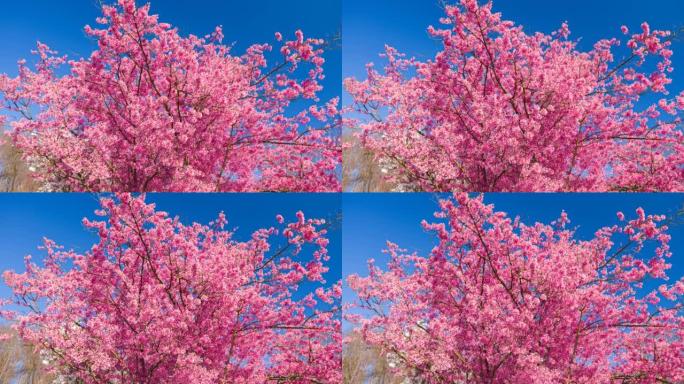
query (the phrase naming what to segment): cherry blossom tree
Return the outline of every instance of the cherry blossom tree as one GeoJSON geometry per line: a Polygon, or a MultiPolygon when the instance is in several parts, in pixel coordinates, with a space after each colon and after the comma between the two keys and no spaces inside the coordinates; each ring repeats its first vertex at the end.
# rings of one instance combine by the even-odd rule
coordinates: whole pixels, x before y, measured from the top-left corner
{"type": "Polygon", "coordinates": [[[483,198],[458,194],[455,198],[442,200],[435,224],[423,222],[423,227],[436,235],[439,241],[428,256],[408,253],[390,242],[387,251],[391,259],[385,270],[369,262],[370,273],[368,277],[350,276],[347,282],[359,296],[347,315],[367,342],[380,348],[391,366],[408,377],[427,383],[680,383],[684,378],[684,279],[667,282],[670,237],[664,216],[647,215],[639,208],[631,221],[618,212],[619,223],[598,229],[592,239],[580,240],[568,226],[569,220],[565,212],[553,223],[527,225],[483,203],[483,198]]]}
{"type": "Polygon", "coordinates": [[[41,268],[27,256],[25,273],[6,271],[3,278],[14,293],[3,316],[12,321],[20,336],[41,350],[55,374],[84,383],[334,383],[341,381],[340,283],[326,284],[324,278],[328,256],[325,220],[306,219],[300,211],[295,221],[288,224],[278,215],[280,229],[273,227],[257,230],[247,242],[233,239],[233,232],[223,229],[227,221],[222,213],[211,225],[186,225],[144,202],[144,198],[123,194],[113,198],[102,198],[101,221],[84,220],[84,225],[98,234],[100,240],[84,253],[66,250],[49,240],[45,240],[46,257],[41,268]]]}
{"type": "Polygon", "coordinates": [[[306,38],[301,31],[296,31],[294,40],[286,42],[279,32],[274,37],[282,45],[277,53],[269,54],[273,47],[267,44],[252,45],[241,55],[235,55],[230,45],[224,45],[221,27],[202,38],[192,35],[182,38],[177,29],[150,14],[150,4],[136,8],[135,0],[118,0],[118,4],[102,6],[103,15],[96,20],[103,28],[85,27],[85,33],[97,41],[97,48],[89,57],[70,60],[38,42],[38,64],[32,70],[25,61],[19,61],[19,76],[0,75],[0,99],[10,120],[12,138],[46,190],[81,191],[333,191],[340,189],[337,174],[342,157],[338,137],[340,123],[337,98],[324,102],[318,100],[322,87],[325,40],[306,38]]]}
{"type": "Polygon", "coordinates": [[[458,191],[684,191],[684,136],[681,127],[684,93],[669,97],[673,33],[652,29],[644,22],[639,32],[631,34],[626,26],[622,27],[626,48],[618,38],[597,41],[589,51],[581,51],[566,25],[550,35],[539,33],[530,34],[492,10],[492,3],[479,4],[477,0],[461,0],[456,4],[446,6],[441,28],[429,27],[429,35],[441,43],[441,49],[432,59],[424,61],[407,57],[388,45],[384,54],[387,62],[383,73],[368,63],[366,80],[345,79],[345,87],[354,100],[349,109],[349,129],[357,132],[363,146],[372,152],[391,180],[407,190],[458,191]]]}

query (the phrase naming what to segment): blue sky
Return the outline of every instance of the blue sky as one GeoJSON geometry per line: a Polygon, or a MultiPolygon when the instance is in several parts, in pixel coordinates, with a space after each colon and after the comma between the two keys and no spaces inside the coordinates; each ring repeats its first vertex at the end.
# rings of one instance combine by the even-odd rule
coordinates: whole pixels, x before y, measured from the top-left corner
{"type": "MultiPolygon", "coordinates": [[[[213,31],[215,26],[222,24],[226,43],[236,43],[234,52],[241,55],[248,46],[256,43],[275,43],[274,33],[280,31],[287,38],[293,38],[295,29],[302,29],[306,36],[326,38],[332,37],[341,30],[341,0],[300,0],[288,2],[276,0],[242,1],[199,0],[151,0],[152,14],[160,14],[160,20],[171,24],[179,28],[181,35],[193,34],[203,36],[213,31]]],[[[84,36],[83,27],[87,24],[96,26],[95,20],[100,14],[97,0],[70,0],[66,2],[50,0],[4,1],[0,16],[0,73],[16,74],[16,61],[21,58],[29,58],[37,40],[44,42],[54,49],[73,58],[89,55],[96,46],[94,41],[84,36]]],[[[327,51],[324,56],[326,60],[324,90],[320,99],[325,100],[340,95],[341,47],[327,51]]],[[[137,4],[142,5],[147,0],[138,0],[137,4]]]]}
{"type": "MultiPolygon", "coordinates": [[[[639,30],[640,23],[647,20],[653,29],[674,29],[684,26],[684,2],[677,0],[584,0],[562,1],[536,0],[494,0],[494,9],[502,13],[504,19],[523,25],[528,33],[540,31],[547,33],[557,30],[564,21],[568,21],[574,39],[581,38],[580,49],[590,49],[596,41],[602,38],[621,37],[620,25],[627,25],[633,31],[639,30]]],[[[383,51],[386,43],[411,56],[423,59],[431,58],[439,49],[438,42],[430,38],[426,31],[428,25],[438,26],[443,13],[436,0],[345,0],[343,7],[343,24],[344,46],[343,77],[353,76],[359,78],[365,78],[365,63],[374,62],[380,67],[383,62],[377,55],[383,51]]],[[[675,42],[673,61],[675,69],[671,91],[684,90],[684,42],[675,42]]]]}
{"type": "MultiPolygon", "coordinates": [[[[450,195],[423,193],[397,194],[349,194],[344,194],[342,203],[344,215],[343,231],[343,277],[354,273],[367,277],[367,259],[374,258],[378,267],[385,267],[388,259],[381,251],[386,248],[386,241],[389,240],[410,251],[414,251],[426,256],[437,242],[432,234],[424,231],[420,224],[421,220],[434,221],[433,214],[438,208],[437,201],[450,195]]],[[[506,212],[511,216],[519,216],[527,225],[536,222],[548,223],[558,218],[562,210],[567,211],[572,227],[577,227],[576,237],[589,240],[600,227],[617,224],[616,211],[623,211],[628,219],[634,218],[636,208],[641,207],[649,214],[671,214],[684,206],[684,194],[543,194],[524,194],[485,194],[485,202],[494,204],[497,210],[506,212]]],[[[673,255],[669,262],[673,264],[670,274],[673,281],[684,275],[684,223],[671,228],[672,239],[670,244],[673,255]]],[[[354,293],[344,284],[343,302],[353,301],[354,293]]]]}
{"type": "MultiPolygon", "coordinates": [[[[37,248],[45,237],[49,238],[68,249],[84,252],[97,241],[96,234],[85,229],[81,221],[84,216],[95,220],[94,210],[99,207],[97,195],[89,194],[70,193],[66,194],[0,194],[0,245],[0,271],[10,270],[24,271],[23,257],[30,253],[38,262],[45,254],[37,248]]],[[[188,224],[195,222],[206,224],[215,219],[220,211],[224,211],[228,220],[227,228],[237,228],[234,237],[239,240],[249,240],[254,230],[277,225],[275,218],[276,214],[282,214],[288,222],[296,220],[295,213],[301,209],[308,218],[334,218],[340,210],[341,196],[337,194],[147,194],[147,201],[156,203],[158,209],[180,217],[182,223],[188,224]]],[[[333,284],[341,278],[341,225],[331,227],[329,234],[330,270],[325,276],[328,284],[333,284]]],[[[3,281],[0,285],[0,297],[9,297],[10,291],[3,281]]]]}

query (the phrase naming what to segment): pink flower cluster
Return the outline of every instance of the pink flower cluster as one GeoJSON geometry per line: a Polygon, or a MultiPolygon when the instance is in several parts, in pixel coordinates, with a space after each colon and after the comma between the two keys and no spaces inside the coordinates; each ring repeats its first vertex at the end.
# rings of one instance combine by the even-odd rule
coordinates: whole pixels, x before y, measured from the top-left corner
{"type": "Polygon", "coordinates": [[[405,189],[441,191],[684,191],[684,134],[681,129],[681,113],[684,108],[684,94],[668,98],[666,87],[671,81],[671,32],[652,30],[644,22],[641,32],[628,37],[623,60],[616,57],[619,39],[599,40],[589,52],[579,50],[566,24],[554,34],[528,34],[519,26],[492,11],[492,2],[479,5],[477,0],[460,0],[459,4],[446,6],[446,14],[441,20],[444,28],[429,27],[428,34],[442,43],[442,49],[430,60],[408,59],[389,46],[384,55],[388,62],[382,73],[369,63],[366,80],[347,79],[344,84],[354,100],[350,115],[363,114],[361,118],[349,118],[349,128],[358,131],[363,146],[374,154],[392,182],[406,185],[405,189]],[[663,95],[654,105],[643,96],[647,93],[663,95]]]}

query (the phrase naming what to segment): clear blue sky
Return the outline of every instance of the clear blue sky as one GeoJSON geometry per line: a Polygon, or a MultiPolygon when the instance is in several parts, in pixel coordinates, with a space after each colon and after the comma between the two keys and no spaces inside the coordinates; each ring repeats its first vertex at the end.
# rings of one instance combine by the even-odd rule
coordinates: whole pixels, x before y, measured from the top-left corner
{"type": "MultiPolygon", "coordinates": [[[[223,25],[226,43],[236,43],[234,52],[240,54],[249,46],[255,43],[275,43],[274,33],[280,31],[286,37],[293,38],[295,29],[302,29],[306,36],[326,38],[332,37],[341,30],[341,0],[302,0],[290,1],[268,0],[246,1],[196,0],[151,0],[151,13],[160,15],[160,20],[178,27],[183,36],[190,34],[203,36],[213,31],[215,26],[223,25]]],[[[88,55],[97,45],[83,34],[83,27],[87,24],[96,26],[95,20],[100,14],[97,0],[71,0],[65,1],[43,0],[3,1],[0,18],[0,73],[16,74],[16,61],[21,58],[30,58],[30,51],[35,48],[36,39],[42,41],[61,53],[74,58],[88,55]]],[[[341,47],[326,52],[326,78],[321,99],[325,100],[340,95],[341,47]]],[[[149,1],[137,0],[139,6],[149,1]]]]}
{"type": "MultiPolygon", "coordinates": [[[[24,271],[23,257],[30,253],[37,263],[44,257],[43,251],[37,249],[44,237],[50,238],[66,248],[81,252],[88,250],[97,240],[96,234],[85,229],[81,221],[84,216],[95,220],[94,210],[99,207],[97,195],[73,193],[59,194],[35,194],[0,194],[0,270],[24,271]]],[[[254,230],[277,225],[275,218],[276,214],[282,214],[288,222],[296,220],[295,213],[301,209],[308,218],[335,218],[341,207],[341,195],[335,194],[148,194],[147,201],[156,203],[158,209],[179,217],[182,223],[189,224],[195,222],[206,224],[215,219],[220,211],[224,211],[228,220],[227,228],[236,228],[235,238],[239,240],[249,240],[254,230]]],[[[328,286],[341,279],[341,225],[335,225],[329,231],[330,270],[325,276],[328,286]]],[[[10,291],[3,281],[0,285],[0,297],[8,297],[10,291]]],[[[301,294],[313,287],[306,285],[301,294]]]]}
{"type": "MultiPolygon", "coordinates": [[[[648,21],[653,29],[673,29],[684,26],[684,2],[679,0],[589,0],[556,1],[544,0],[494,0],[494,10],[502,12],[504,19],[513,21],[523,26],[528,33],[540,31],[547,33],[557,30],[563,21],[568,21],[574,39],[581,38],[580,49],[590,49],[596,41],[602,38],[621,37],[620,25],[627,25],[633,31],[638,30],[641,22],[648,21]]],[[[428,36],[426,30],[429,25],[438,26],[442,11],[437,0],[345,0],[343,7],[343,23],[344,45],[343,77],[353,76],[359,78],[365,78],[365,63],[374,62],[380,67],[383,62],[378,56],[384,49],[384,44],[389,44],[405,54],[422,59],[431,58],[439,48],[438,42],[428,36]]],[[[684,45],[681,41],[674,44],[674,68],[672,91],[684,89],[684,45]]]]}
{"type": "MultiPolygon", "coordinates": [[[[434,221],[433,213],[438,209],[437,201],[450,195],[425,193],[393,194],[344,194],[342,203],[344,215],[343,232],[343,277],[354,273],[367,277],[367,259],[375,258],[377,266],[385,268],[388,257],[380,251],[385,249],[387,240],[397,243],[400,247],[426,256],[437,243],[433,234],[424,231],[420,224],[421,220],[434,221]]],[[[568,213],[572,226],[577,228],[576,237],[589,240],[598,228],[617,223],[616,212],[623,211],[627,218],[634,218],[636,208],[641,207],[649,214],[671,214],[684,206],[684,194],[540,194],[485,194],[485,202],[494,204],[497,210],[507,212],[511,217],[519,216],[527,225],[536,222],[548,223],[558,218],[563,209],[568,213]]],[[[671,227],[672,240],[670,244],[673,255],[669,261],[673,266],[669,273],[673,281],[684,275],[684,224],[671,227]]],[[[353,301],[355,296],[344,283],[343,302],[353,301]]]]}

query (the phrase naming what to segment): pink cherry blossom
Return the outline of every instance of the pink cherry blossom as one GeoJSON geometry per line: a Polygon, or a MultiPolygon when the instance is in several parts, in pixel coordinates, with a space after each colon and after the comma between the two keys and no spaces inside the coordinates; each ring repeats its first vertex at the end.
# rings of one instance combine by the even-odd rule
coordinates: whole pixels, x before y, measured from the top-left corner
{"type": "Polygon", "coordinates": [[[390,259],[385,269],[370,262],[369,276],[351,275],[348,284],[359,296],[347,316],[365,341],[378,348],[399,374],[427,383],[545,383],[680,383],[684,375],[684,281],[667,281],[670,236],[662,215],[647,215],[639,208],[636,218],[598,229],[591,239],[579,239],[565,217],[549,225],[540,223],[526,224],[484,203],[483,198],[457,194],[454,199],[442,199],[435,223],[424,222],[423,227],[436,235],[436,245],[428,255],[408,253],[392,242],[387,248],[390,259]]]}
{"type": "Polygon", "coordinates": [[[355,102],[349,106],[349,129],[358,133],[361,143],[384,169],[390,182],[402,185],[404,190],[458,191],[684,191],[684,134],[681,129],[682,95],[668,95],[667,88],[671,81],[671,32],[652,29],[644,22],[639,33],[626,37],[626,48],[619,39],[601,39],[588,51],[580,50],[577,41],[570,39],[567,23],[551,35],[540,33],[528,34],[522,27],[504,19],[492,10],[492,1],[479,5],[477,0],[461,0],[455,5],[445,6],[444,28],[429,27],[430,36],[441,42],[441,50],[430,60],[409,59],[392,47],[386,47],[384,73],[369,63],[366,80],[346,79],[345,86],[355,102]],[[663,95],[663,102],[652,104],[646,93],[663,95]]]}
{"type": "MultiPolygon", "coordinates": [[[[338,98],[323,103],[319,99],[324,76],[323,39],[305,38],[301,31],[295,31],[295,40],[282,42],[282,48],[275,48],[274,61],[266,60],[273,46],[266,44],[253,45],[242,55],[235,54],[230,45],[222,44],[223,34],[220,27],[205,37],[190,36],[182,37],[177,30],[150,13],[150,4],[136,8],[135,0],[118,0],[118,5],[102,7],[101,28],[85,26],[85,34],[97,41],[98,49],[85,58],[68,60],[40,42],[36,51],[39,61],[34,70],[21,61],[17,78],[0,75],[0,100],[5,110],[14,117],[10,122],[12,140],[23,151],[24,160],[36,168],[35,176],[47,190],[85,191],[338,191],[337,170],[342,157],[337,134],[341,123],[337,110],[338,98]],[[308,109],[309,105],[317,106],[314,120],[308,109]]],[[[279,32],[275,40],[283,40],[279,32]]]]}
{"type": "Polygon", "coordinates": [[[327,272],[328,250],[324,245],[327,231],[322,220],[305,218],[302,214],[295,222],[281,225],[291,236],[282,237],[283,230],[275,227],[256,230],[249,241],[239,241],[224,227],[227,219],[222,215],[210,225],[186,225],[144,201],[145,197],[122,194],[115,199],[101,199],[100,221],[84,220],[84,225],[99,236],[99,241],[84,253],[67,250],[45,239],[46,256],[41,267],[27,257],[25,273],[6,271],[3,279],[13,291],[13,297],[5,303],[20,309],[3,311],[3,317],[13,322],[21,337],[37,347],[50,362],[49,366],[57,374],[82,383],[295,383],[338,383],[341,379],[340,284],[326,284],[322,276],[327,272]]]}

